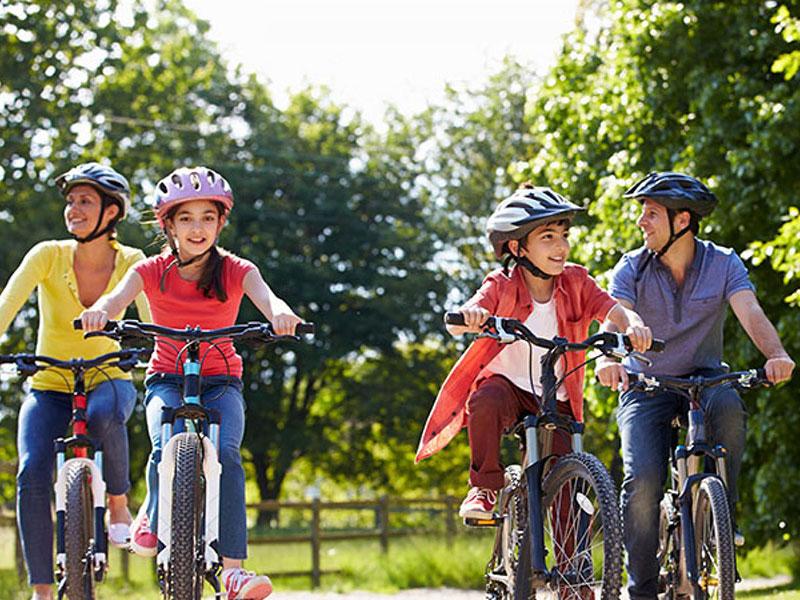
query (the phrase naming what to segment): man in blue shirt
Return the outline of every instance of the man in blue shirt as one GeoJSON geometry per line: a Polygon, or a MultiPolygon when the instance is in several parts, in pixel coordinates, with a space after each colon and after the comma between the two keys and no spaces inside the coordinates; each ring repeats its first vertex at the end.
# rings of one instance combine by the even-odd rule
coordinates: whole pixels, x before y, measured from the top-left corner
{"type": "MultiPolygon", "coordinates": [[[[635,310],[652,330],[653,336],[668,342],[664,354],[647,354],[654,364],[645,368],[633,360],[620,365],[601,360],[596,373],[601,384],[623,390],[617,415],[624,465],[624,478],[621,498],[630,598],[657,598],[659,567],[657,561],[659,503],[663,493],[670,442],[670,423],[681,407],[679,397],[668,392],[651,396],[628,389],[628,371],[667,376],[710,375],[722,373],[723,326],[728,304],[747,333],[766,358],[765,371],[774,384],[789,379],[795,364],[782,346],[775,329],[762,310],[745,267],[735,251],[697,238],[700,218],[710,215],[717,203],[716,197],[699,180],[676,172],[651,173],[624,193],[643,204],[637,224],[644,234],[644,247],[623,256],[613,271],[610,292],[623,306],[635,310]]],[[[730,454],[727,463],[731,507],[735,501],[737,480],[744,448],[746,412],[739,396],[731,386],[722,386],[708,390],[702,398],[708,437],[714,443],[723,444],[730,454]]],[[[603,328],[613,330],[613,325],[606,323],[603,328]]]]}

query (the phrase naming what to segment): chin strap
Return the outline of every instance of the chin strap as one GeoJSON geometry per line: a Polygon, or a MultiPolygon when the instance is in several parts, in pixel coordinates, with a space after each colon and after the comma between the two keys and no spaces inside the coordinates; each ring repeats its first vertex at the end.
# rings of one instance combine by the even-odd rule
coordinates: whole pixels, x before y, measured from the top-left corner
{"type": "Polygon", "coordinates": [[[527,257],[521,256],[516,256],[513,254],[509,254],[506,258],[503,265],[505,274],[508,274],[510,262],[513,260],[518,265],[524,268],[536,277],[546,280],[552,279],[552,275],[546,273],[530,261],[527,257]]]}
{"type": "Polygon", "coordinates": [[[100,226],[107,206],[114,201],[107,196],[103,194],[100,213],[96,224],[92,232],[86,236],[81,237],[71,234],[72,238],[76,240],[79,243],[86,243],[105,235],[114,230],[115,227],[119,220],[119,218],[112,219],[107,226],[100,230],[100,226]]]}
{"type": "Polygon", "coordinates": [[[167,233],[168,242],[171,249],[171,253],[174,259],[165,269],[161,277],[159,286],[162,293],[165,291],[165,283],[166,275],[175,267],[184,267],[192,264],[198,261],[207,255],[211,250],[212,246],[202,253],[195,256],[185,261],[180,259],[178,249],[173,240],[167,233]]]}
{"type": "Polygon", "coordinates": [[[649,265],[653,258],[660,259],[678,239],[687,233],[692,228],[689,224],[683,229],[675,234],[673,223],[674,218],[677,213],[672,209],[668,209],[668,218],[670,230],[670,237],[668,241],[660,250],[656,251],[651,250],[647,252],[647,256],[641,261],[635,276],[634,284],[638,283],[642,276],[645,269],[649,265]]]}

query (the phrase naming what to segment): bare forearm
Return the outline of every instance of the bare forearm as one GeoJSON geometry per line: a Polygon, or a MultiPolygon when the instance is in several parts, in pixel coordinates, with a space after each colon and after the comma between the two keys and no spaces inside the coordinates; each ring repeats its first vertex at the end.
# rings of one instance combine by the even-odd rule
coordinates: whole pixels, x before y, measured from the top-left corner
{"type": "Polygon", "coordinates": [[[774,358],[788,355],[782,344],[775,328],[766,316],[758,304],[741,322],[744,329],[753,342],[766,358],[774,358]]]}

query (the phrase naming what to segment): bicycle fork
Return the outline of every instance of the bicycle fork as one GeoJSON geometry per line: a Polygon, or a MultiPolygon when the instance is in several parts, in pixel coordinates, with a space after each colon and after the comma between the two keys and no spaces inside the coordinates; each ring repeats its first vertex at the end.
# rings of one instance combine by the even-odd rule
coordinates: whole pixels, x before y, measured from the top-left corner
{"type": "MultiPolygon", "coordinates": [[[[528,585],[534,589],[541,588],[551,583],[554,574],[547,570],[546,562],[547,553],[544,537],[544,516],[542,512],[542,481],[545,467],[552,457],[553,438],[557,428],[555,424],[543,421],[541,417],[534,415],[529,415],[524,418],[525,438],[525,471],[528,505],[529,538],[531,541],[528,555],[521,557],[521,563],[529,562],[531,576],[528,585]],[[538,430],[541,426],[545,432],[541,437],[541,447],[538,430]]],[[[582,430],[576,429],[571,432],[572,452],[582,452],[582,430]]],[[[517,598],[528,598],[529,590],[518,589],[514,591],[517,598]]],[[[578,539],[586,537],[579,532],[578,539]]],[[[520,568],[528,568],[528,565],[521,565],[520,568]]],[[[587,523],[578,527],[589,527],[587,523]]]]}
{"type": "Polygon", "coordinates": [[[88,438],[86,414],[87,401],[80,382],[76,380],[76,390],[73,396],[73,436],[67,439],[57,438],[54,443],[56,458],[56,478],[54,489],[56,516],[56,558],[58,586],[58,599],[65,593],[66,571],[66,517],[67,473],[73,464],[81,464],[89,469],[91,486],[94,530],[94,537],[85,551],[85,563],[86,575],[93,574],[96,581],[101,581],[107,567],[107,542],[104,529],[106,486],[103,476],[103,451],[88,438]],[[67,449],[74,447],[74,458],[66,459],[67,449]],[[89,448],[93,449],[93,458],[88,457],[89,448]]]}

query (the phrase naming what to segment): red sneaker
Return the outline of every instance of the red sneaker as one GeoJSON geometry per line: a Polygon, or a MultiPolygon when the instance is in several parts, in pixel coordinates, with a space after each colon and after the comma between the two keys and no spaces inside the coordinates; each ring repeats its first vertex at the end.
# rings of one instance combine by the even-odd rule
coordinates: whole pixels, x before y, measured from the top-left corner
{"type": "Polygon", "coordinates": [[[140,556],[145,557],[152,557],[156,556],[157,550],[157,535],[151,530],[148,517],[145,510],[140,510],[136,517],[131,524],[131,537],[129,546],[131,551],[140,556]]]}
{"type": "Polygon", "coordinates": [[[491,519],[493,516],[493,510],[497,497],[497,492],[488,488],[472,487],[461,505],[459,511],[460,518],[481,519],[491,519]]]}
{"type": "Polygon", "coordinates": [[[223,571],[222,577],[227,593],[227,600],[261,600],[267,597],[271,594],[273,589],[270,579],[266,576],[253,573],[240,568],[233,568],[223,571]]]}

